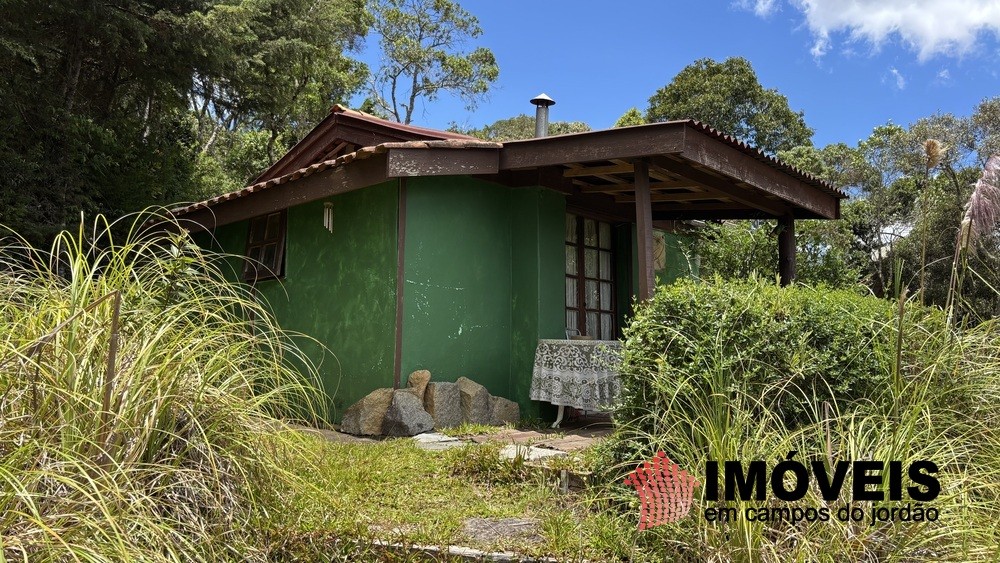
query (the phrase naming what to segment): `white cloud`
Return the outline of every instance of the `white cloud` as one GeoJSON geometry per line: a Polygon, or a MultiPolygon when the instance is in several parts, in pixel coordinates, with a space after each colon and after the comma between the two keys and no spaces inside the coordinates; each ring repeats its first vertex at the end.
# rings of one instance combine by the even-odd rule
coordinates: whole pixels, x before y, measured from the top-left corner
{"type": "Polygon", "coordinates": [[[942,84],[946,84],[950,82],[951,78],[949,69],[945,68],[938,72],[936,76],[935,83],[942,84]]]}
{"type": "MultiPolygon", "coordinates": [[[[1000,35],[1000,3],[995,0],[788,0],[805,14],[806,23],[815,38],[811,52],[816,58],[823,57],[833,46],[833,36],[845,33],[849,42],[865,41],[877,48],[887,41],[900,40],[918,53],[919,60],[924,61],[935,55],[960,56],[972,50],[982,34],[1000,35]]],[[[777,8],[774,0],[757,0],[752,4],[747,0],[740,3],[762,16],[761,9],[772,11],[777,8]]]]}
{"type": "Polygon", "coordinates": [[[897,89],[901,90],[905,89],[906,85],[906,81],[905,77],[901,74],[899,70],[894,67],[890,67],[889,72],[892,78],[894,79],[897,89]]]}
{"type": "Polygon", "coordinates": [[[757,16],[766,17],[777,11],[778,8],[779,0],[739,0],[735,3],[741,8],[753,11],[757,16]]]}

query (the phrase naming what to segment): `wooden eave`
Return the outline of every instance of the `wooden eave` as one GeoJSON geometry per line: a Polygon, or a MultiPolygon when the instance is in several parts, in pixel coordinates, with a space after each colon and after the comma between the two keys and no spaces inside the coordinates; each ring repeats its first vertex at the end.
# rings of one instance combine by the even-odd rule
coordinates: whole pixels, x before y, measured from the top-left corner
{"type": "Polygon", "coordinates": [[[648,163],[651,195],[655,220],[793,217],[837,219],[840,213],[839,201],[846,196],[834,189],[746,146],[694,122],[684,121],[648,125],[506,143],[501,154],[500,169],[512,177],[530,177],[529,170],[555,166],[561,169],[562,180],[551,187],[567,193],[570,205],[591,209],[601,207],[618,208],[624,219],[635,200],[635,163],[640,160],[648,163]]]}
{"type": "Polygon", "coordinates": [[[802,173],[731,138],[692,121],[672,122],[510,142],[503,144],[460,138],[385,142],[356,148],[353,143],[376,142],[383,133],[378,119],[340,113],[325,121],[307,137],[315,141],[310,145],[304,141],[261,176],[272,176],[245,189],[173,211],[193,228],[210,228],[377,184],[393,178],[468,175],[513,187],[542,186],[565,193],[569,210],[582,210],[615,220],[630,221],[635,219],[637,170],[640,163],[648,186],[653,222],[683,219],[794,218],[840,218],[840,200],[847,196],[819,180],[802,173]],[[331,158],[275,176],[296,161],[331,158]],[[320,146],[319,138],[331,145],[330,127],[339,127],[334,146],[320,146]]]}

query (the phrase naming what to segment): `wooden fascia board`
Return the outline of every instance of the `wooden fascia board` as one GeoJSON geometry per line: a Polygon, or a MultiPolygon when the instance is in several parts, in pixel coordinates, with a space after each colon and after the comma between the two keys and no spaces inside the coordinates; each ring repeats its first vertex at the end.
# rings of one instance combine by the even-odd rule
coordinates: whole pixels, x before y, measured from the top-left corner
{"type": "Polygon", "coordinates": [[[190,231],[206,230],[310,202],[370,186],[386,181],[385,155],[374,155],[368,158],[318,172],[306,177],[269,187],[242,197],[218,203],[209,208],[199,209],[178,217],[178,222],[190,231]]]}
{"type": "Polygon", "coordinates": [[[402,177],[459,175],[494,174],[499,173],[499,148],[457,147],[430,147],[426,148],[391,148],[387,150],[386,169],[386,176],[391,178],[402,177]]]}
{"type": "Polygon", "coordinates": [[[684,124],[655,124],[644,126],[623,128],[592,132],[540,138],[505,143],[500,154],[500,169],[504,170],[618,159],[628,159],[682,151],[684,146],[684,124]]]}
{"type": "Polygon", "coordinates": [[[683,157],[777,197],[796,206],[806,209],[822,217],[833,219],[839,218],[839,199],[821,191],[816,187],[772,167],[726,144],[713,139],[691,127],[686,127],[688,131],[684,138],[683,157]]]}

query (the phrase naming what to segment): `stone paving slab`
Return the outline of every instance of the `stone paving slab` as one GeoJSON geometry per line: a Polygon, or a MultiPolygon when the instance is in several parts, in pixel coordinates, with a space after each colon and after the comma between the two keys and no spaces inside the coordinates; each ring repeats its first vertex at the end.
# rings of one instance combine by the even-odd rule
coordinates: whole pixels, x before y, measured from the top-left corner
{"type": "Polygon", "coordinates": [[[595,439],[582,436],[568,436],[563,438],[559,438],[552,440],[542,440],[538,445],[565,452],[574,452],[582,450],[590,446],[595,443],[595,439]]]}
{"type": "Polygon", "coordinates": [[[453,448],[463,447],[469,443],[454,437],[438,433],[424,433],[411,438],[415,441],[418,448],[429,451],[441,451],[453,448]]]}
{"type": "Polygon", "coordinates": [[[566,452],[545,448],[516,444],[512,444],[501,448],[499,457],[510,460],[520,457],[529,462],[534,462],[553,457],[559,457],[567,455],[566,452]]]}

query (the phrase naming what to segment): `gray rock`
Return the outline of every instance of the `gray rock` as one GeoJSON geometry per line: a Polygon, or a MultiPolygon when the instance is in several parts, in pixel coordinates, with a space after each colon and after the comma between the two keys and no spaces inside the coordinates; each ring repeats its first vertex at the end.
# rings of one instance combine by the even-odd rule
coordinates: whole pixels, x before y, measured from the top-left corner
{"type": "Polygon", "coordinates": [[[357,435],[381,435],[383,422],[393,396],[393,389],[381,388],[372,392],[351,406],[345,411],[341,421],[340,432],[357,435]]]}
{"type": "Polygon", "coordinates": [[[462,421],[475,424],[490,424],[491,415],[490,398],[491,397],[487,389],[483,386],[465,377],[460,377],[456,382],[459,388],[461,396],[462,421]]]}
{"type": "Polygon", "coordinates": [[[418,370],[409,375],[407,383],[408,388],[412,389],[417,398],[422,402],[424,401],[425,391],[431,377],[431,373],[427,370],[418,370]]]}
{"type": "Polygon", "coordinates": [[[517,424],[520,420],[519,409],[519,405],[515,402],[502,397],[492,396],[490,400],[491,413],[490,420],[490,424],[498,426],[508,424],[517,424]]]}
{"type": "Polygon", "coordinates": [[[385,415],[382,427],[382,434],[388,436],[413,436],[434,429],[434,420],[424,409],[422,404],[409,389],[400,389],[393,392],[391,402],[385,415]]]}
{"type": "Polygon", "coordinates": [[[426,388],[424,400],[424,407],[434,420],[434,428],[439,429],[459,426],[462,422],[461,394],[457,383],[437,382],[431,382],[426,388]]]}

